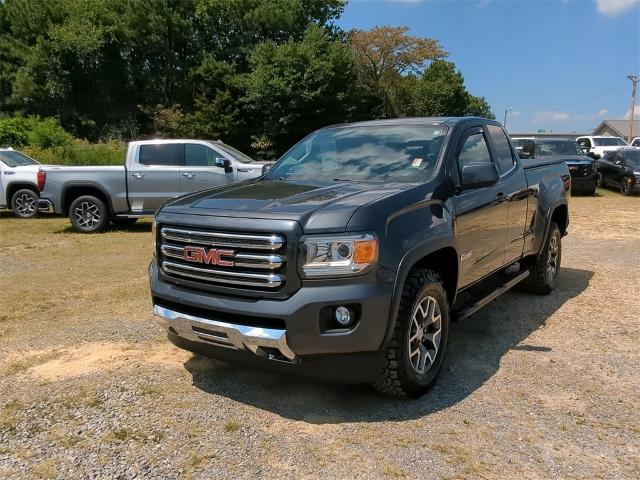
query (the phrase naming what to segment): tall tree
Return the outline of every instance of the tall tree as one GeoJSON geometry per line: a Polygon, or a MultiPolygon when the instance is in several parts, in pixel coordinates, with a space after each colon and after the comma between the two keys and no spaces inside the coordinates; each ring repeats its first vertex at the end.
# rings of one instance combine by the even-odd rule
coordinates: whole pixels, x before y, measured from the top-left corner
{"type": "Polygon", "coordinates": [[[364,87],[372,90],[383,99],[384,115],[389,117],[396,116],[400,113],[394,98],[405,74],[420,74],[430,61],[443,58],[448,55],[435,39],[413,36],[408,34],[409,27],[380,26],[367,31],[359,30],[352,30],[349,35],[350,44],[353,50],[358,67],[360,79],[364,87]]]}

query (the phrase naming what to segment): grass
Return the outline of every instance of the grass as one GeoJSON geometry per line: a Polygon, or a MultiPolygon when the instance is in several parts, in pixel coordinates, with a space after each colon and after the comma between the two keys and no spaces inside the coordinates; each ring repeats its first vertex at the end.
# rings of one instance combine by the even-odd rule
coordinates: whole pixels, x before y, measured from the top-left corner
{"type": "Polygon", "coordinates": [[[408,473],[400,467],[390,464],[385,464],[382,468],[382,472],[385,476],[393,478],[408,478],[408,473]]]}
{"type": "Polygon", "coordinates": [[[91,143],[81,140],[75,140],[64,146],[44,149],[37,147],[25,147],[20,150],[44,164],[59,165],[92,166],[123,165],[124,163],[127,145],[122,142],[91,143]]]}
{"type": "Polygon", "coordinates": [[[50,460],[45,460],[36,464],[31,467],[31,470],[36,477],[42,479],[51,479],[56,477],[56,461],[50,460]]]}
{"type": "Polygon", "coordinates": [[[228,433],[232,433],[237,431],[241,428],[241,424],[238,422],[234,420],[230,420],[225,423],[224,427],[224,431],[228,433]]]}
{"type": "Polygon", "coordinates": [[[25,372],[31,368],[45,363],[49,361],[60,357],[63,353],[54,351],[35,355],[28,356],[12,362],[5,368],[5,373],[8,375],[12,375],[25,372]]]}

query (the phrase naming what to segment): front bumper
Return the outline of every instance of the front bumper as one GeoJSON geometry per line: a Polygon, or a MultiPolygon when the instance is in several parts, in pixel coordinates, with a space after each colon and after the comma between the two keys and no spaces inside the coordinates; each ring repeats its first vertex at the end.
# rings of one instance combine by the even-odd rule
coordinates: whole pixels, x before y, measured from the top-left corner
{"type": "Polygon", "coordinates": [[[577,191],[586,190],[594,190],[597,186],[597,172],[588,176],[571,176],[571,186],[572,190],[579,190],[577,191]]]}
{"type": "Polygon", "coordinates": [[[366,378],[365,371],[377,373],[380,364],[369,359],[380,357],[389,319],[393,284],[377,280],[375,272],[346,280],[307,281],[297,292],[285,299],[265,299],[225,296],[202,290],[187,289],[160,277],[155,260],[149,270],[155,316],[168,331],[170,340],[180,347],[214,356],[228,356],[230,350],[256,358],[265,363],[287,363],[289,368],[304,370],[308,367],[329,364],[333,370],[319,375],[316,367],[312,375],[327,378],[366,378]],[[352,329],[323,330],[321,318],[325,309],[345,305],[358,305],[358,321],[352,329]],[[278,319],[283,328],[250,325],[242,320],[246,318],[278,319]],[[339,368],[335,366],[338,359],[344,359],[339,368]],[[352,366],[358,373],[349,373],[352,366]],[[321,361],[323,356],[328,362],[321,361]]]}

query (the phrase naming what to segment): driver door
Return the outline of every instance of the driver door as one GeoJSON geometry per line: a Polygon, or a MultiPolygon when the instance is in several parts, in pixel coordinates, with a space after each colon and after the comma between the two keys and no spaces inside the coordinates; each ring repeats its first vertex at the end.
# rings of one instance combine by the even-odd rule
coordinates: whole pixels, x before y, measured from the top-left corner
{"type": "MultiPolygon", "coordinates": [[[[466,287],[494,271],[504,266],[505,250],[508,222],[508,197],[503,191],[503,182],[499,181],[493,186],[463,190],[454,196],[456,240],[460,259],[460,287],[466,287]]],[[[487,135],[482,127],[472,127],[464,132],[458,146],[457,161],[458,173],[466,163],[495,163],[489,149],[487,135]]]]}

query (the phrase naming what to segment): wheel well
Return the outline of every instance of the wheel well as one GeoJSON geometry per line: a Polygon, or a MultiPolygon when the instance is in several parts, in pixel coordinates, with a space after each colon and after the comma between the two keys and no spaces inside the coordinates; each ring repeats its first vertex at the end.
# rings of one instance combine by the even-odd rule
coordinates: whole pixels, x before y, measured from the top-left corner
{"type": "Polygon", "coordinates": [[[433,270],[438,273],[443,280],[445,289],[450,303],[452,304],[455,299],[458,277],[458,258],[456,250],[451,247],[446,247],[429,254],[417,261],[412,268],[427,268],[433,270]]]}
{"type": "Polygon", "coordinates": [[[98,188],[89,186],[71,186],[65,190],[63,197],[63,211],[68,214],[70,206],[74,200],[81,196],[88,195],[94,196],[102,200],[106,205],[108,210],[111,211],[109,201],[106,195],[98,188]]]}
{"type": "Polygon", "coordinates": [[[559,205],[553,212],[551,218],[551,222],[555,222],[558,226],[563,236],[565,234],[568,226],[568,209],[567,205],[559,205]]]}
{"type": "Polygon", "coordinates": [[[7,193],[7,203],[10,203],[13,196],[18,190],[25,189],[31,190],[39,196],[39,193],[37,188],[35,185],[27,183],[15,183],[17,184],[12,184],[8,186],[7,193]]]}

